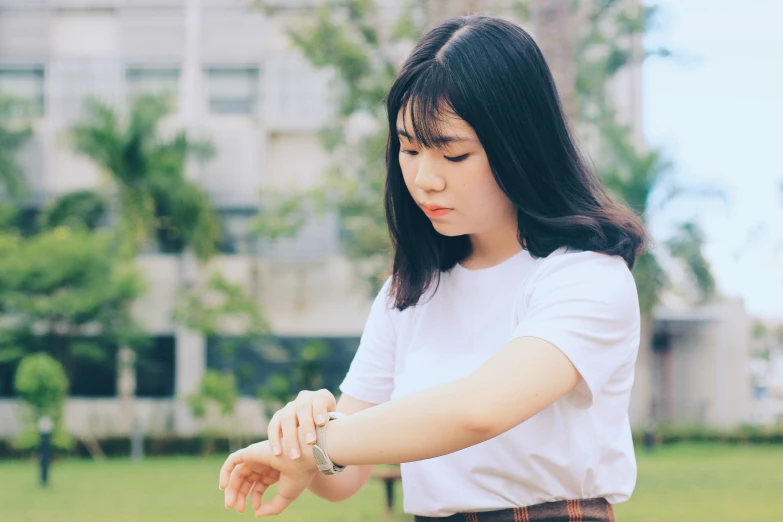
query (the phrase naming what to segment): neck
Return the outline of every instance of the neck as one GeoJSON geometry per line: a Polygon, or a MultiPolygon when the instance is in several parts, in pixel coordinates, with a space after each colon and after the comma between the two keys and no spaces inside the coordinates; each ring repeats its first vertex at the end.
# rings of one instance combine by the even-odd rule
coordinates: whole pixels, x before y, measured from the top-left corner
{"type": "Polygon", "coordinates": [[[483,233],[471,234],[470,238],[472,250],[467,259],[462,262],[463,267],[473,269],[479,269],[494,266],[501,263],[521,251],[522,247],[518,239],[518,229],[515,222],[512,226],[499,227],[483,233]]]}

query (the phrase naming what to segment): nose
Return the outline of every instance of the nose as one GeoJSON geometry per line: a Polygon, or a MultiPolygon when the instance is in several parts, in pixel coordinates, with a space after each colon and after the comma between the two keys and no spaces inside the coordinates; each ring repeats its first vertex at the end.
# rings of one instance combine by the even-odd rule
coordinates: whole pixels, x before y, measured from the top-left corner
{"type": "Polygon", "coordinates": [[[418,164],[418,170],[414,182],[417,188],[428,192],[432,191],[437,192],[444,190],[445,186],[445,180],[439,171],[436,162],[426,159],[427,154],[423,154],[418,164]]]}

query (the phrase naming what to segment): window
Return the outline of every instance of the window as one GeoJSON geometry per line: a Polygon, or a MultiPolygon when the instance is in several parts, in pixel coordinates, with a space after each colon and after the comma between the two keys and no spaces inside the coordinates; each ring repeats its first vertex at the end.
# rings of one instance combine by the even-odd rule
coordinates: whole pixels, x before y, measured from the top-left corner
{"type": "Polygon", "coordinates": [[[117,395],[117,347],[101,341],[93,341],[101,344],[101,352],[105,355],[97,359],[89,357],[77,357],[73,359],[72,365],[69,395],[79,397],[113,397],[117,395]]]}
{"type": "Polygon", "coordinates": [[[42,66],[24,65],[9,65],[5,64],[0,66],[0,93],[25,100],[31,103],[31,110],[33,115],[40,116],[44,114],[44,70],[42,66]]]}
{"type": "MultiPolygon", "coordinates": [[[[179,68],[173,67],[148,67],[136,66],[127,68],[125,73],[127,97],[130,100],[140,95],[150,94],[155,95],[166,95],[170,96],[173,102],[176,103],[179,86],[179,78],[180,72],[179,68]]],[[[176,110],[176,104],[172,109],[176,110]]]]}
{"type": "Polygon", "coordinates": [[[259,71],[258,67],[210,67],[206,69],[208,99],[209,111],[215,114],[239,114],[252,115],[256,114],[258,105],[259,71]]]}
{"type": "Polygon", "coordinates": [[[270,337],[253,343],[230,337],[208,337],[207,342],[207,368],[220,371],[232,370],[237,379],[237,385],[241,396],[257,396],[260,389],[269,383],[269,379],[274,375],[285,375],[289,380],[294,391],[309,389],[313,386],[336,390],[344,378],[359,344],[359,338],[351,337],[328,338],[270,337]],[[318,383],[311,382],[314,376],[318,383]]]}
{"type": "Polygon", "coordinates": [[[174,336],[159,336],[152,338],[152,343],[148,348],[140,350],[137,355],[136,368],[136,396],[141,397],[148,397],[157,398],[174,396],[175,368],[175,355],[176,342],[174,336]]]}
{"type": "Polygon", "coordinates": [[[257,208],[239,208],[237,209],[221,209],[217,211],[220,222],[221,235],[218,245],[220,252],[228,254],[252,254],[258,251],[257,245],[258,241],[255,237],[252,230],[253,222],[258,213],[257,208]]]}

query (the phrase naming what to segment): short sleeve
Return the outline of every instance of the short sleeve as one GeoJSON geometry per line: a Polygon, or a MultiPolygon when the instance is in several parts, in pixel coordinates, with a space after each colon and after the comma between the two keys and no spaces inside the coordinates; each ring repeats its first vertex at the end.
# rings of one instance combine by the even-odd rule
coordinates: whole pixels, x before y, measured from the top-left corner
{"type": "Polygon", "coordinates": [[[391,283],[391,278],[384,284],[373,303],[361,337],[360,344],[344,380],[340,386],[340,391],[358,400],[376,404],[380,404],[389,401],[394,388],[395,359],[397,330],[396,325],[398,312],[391,304],[388,296],[391,283]]]}
{"type": "Polygon", "coordinates": [[[612,378],[624,369],[627,374],[624,384],[630,389],[633,375],[633,366],[638,352],[640,333],[640,317],[637,291],[634,279],[622,258],[591,252],[579,252],[556,255],[542,260],[541,274],[524,297],[524,302],[518,303],[519,322],[512,338],[535,337],[548,341],[562,351],[576,367],[583,379],[568,397],[576,407],[587,408],[591,406],[595,395],[601,392],[612,378]]]}

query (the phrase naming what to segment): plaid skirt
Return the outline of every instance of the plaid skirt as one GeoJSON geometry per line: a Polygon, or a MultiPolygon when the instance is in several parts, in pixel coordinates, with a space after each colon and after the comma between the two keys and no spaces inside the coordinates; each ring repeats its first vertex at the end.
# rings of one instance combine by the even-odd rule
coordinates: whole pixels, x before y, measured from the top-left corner
{"type": "Polygon", "coordinates": [[[414,516],[415,522],[614,522],[614,514],[612,506],[603,498],[596,499],[568,500],[545,503],[529,506],[492,511],[460,513],[446,517],[430,517],[414,516]]]}

